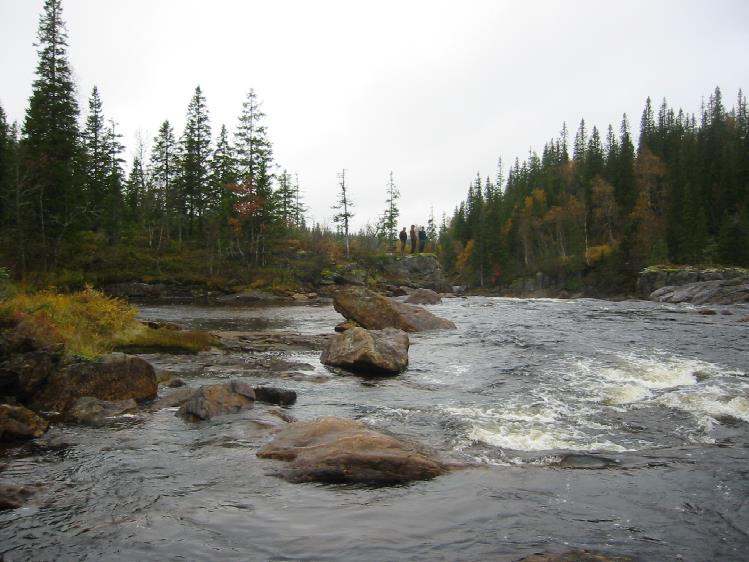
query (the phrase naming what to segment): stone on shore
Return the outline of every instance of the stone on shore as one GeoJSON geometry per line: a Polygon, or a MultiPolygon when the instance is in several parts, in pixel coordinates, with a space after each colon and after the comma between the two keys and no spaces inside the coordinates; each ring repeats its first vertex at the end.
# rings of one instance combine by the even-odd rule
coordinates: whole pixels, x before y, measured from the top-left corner
{"type": "Polygon", "coordinates": [[[420,305],[429,305],[438,304],[442,302],[440,295],[433,290],[420,288],[411,292],[405,300],[406,303],[420,305]]]}
{"type": "Polygon", "coordinates": [[[408,332],[417,332],[444,329],[455,329],[454,323],[448,320],[436,316],[422,307],[398,302],[363,287],[350,287],[336,292],[334,298],[334,309],[348,319],[367,329],[374,330],[381,330],[385,328],[395,328],[408,332]]]}
{"type": "Polygon", "coordinates": [[[321,355],[320,360],[323,364],[343,368],[360,374],[379,375],[393,375],[404,371],[408,365],[408,351],[410,343],[408,335],[402,330],[391,328],[380,330],[369,330],[359,327],[354,327],[335,336],[321,355]]]}
{"type": "Polygon", "coordinates": [[[42,436],[47,430],[49,425],[47,421],[32,411],[20,405],[4,404],[0,404],[0,442],[36,438],[42,436]]]}
{"type": "Polygon", "coordinates": [[[208,420],[215,417],[239,412],[253,407],[255,402],[255,392],[249,384],[238,380],[233,380],[226,383],[203,386],[192,393],[180,407],[176,414],[190,421],[208,420]]]}
{"type": "Polygon", "coordinates": [[[291,482],[395,484],[413,481],[430,479],[445,473],[449,470],[448,466],[430,454],[395,438],[368,428],[360,422],[335,418],[323,418],[315,421],[292,423],[278,433],[273,441],[260,449],[256,455],[262,458],[270,458],[289,462],[289,467],[280,474],[291,482]]]}

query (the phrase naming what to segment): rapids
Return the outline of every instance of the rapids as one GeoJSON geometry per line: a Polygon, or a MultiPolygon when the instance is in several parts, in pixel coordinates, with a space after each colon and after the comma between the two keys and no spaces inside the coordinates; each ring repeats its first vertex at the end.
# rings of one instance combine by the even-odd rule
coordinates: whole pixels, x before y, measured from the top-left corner
{"type": "MultiPolygon", "coordinates": [[[[308,365],[290,378],[276,372],[242,372],[242,353],[230,364],[206,357],[150,357],[159,369],[177,373],[192,386],[244,375],[251,384],[266,383],[296,390],[300,399],[288,412],[302,421],[326,415],[353,418],[432,447],[448,460],[476,465],[430,481],[395,487],[340,486],[288,483],[273,475],[277,462],[255,458],[255,452],[269,437],[249,412],[190,426],[167,410],[118,420],[111,428],[57,427],[47,446],[27,445],[0,451],[0,461],[9,464],[0,480],[40,485],[39,492],[25,508],[0,512],[0,556],[4,560],[377,560],[516,560],[533,552],[591,548],[648,560],[739,561],[749,554],[749,307],[714,307],[718,315],[700,315],[694,307],[634,301],[515,299],[471,297],[448,299],[429,310],[456,323],[457,331],[411,334],[410,367],[399,377],[370,379],[335,374],[319,364],[317,352],[274,352],[274,358],[308,365]]],[[[141,307],[141,317],[210,330],[290,331],[312,335],[328,332],[342,319],[330,306],[208,307],[178,305],[141,307]]]]}

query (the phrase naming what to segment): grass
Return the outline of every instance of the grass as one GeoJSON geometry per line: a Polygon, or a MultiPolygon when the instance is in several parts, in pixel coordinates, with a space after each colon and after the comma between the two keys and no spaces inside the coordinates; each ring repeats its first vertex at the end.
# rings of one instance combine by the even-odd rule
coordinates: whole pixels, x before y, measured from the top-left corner
{"type": "Polygon", "coordinates": [[[29,337],[43,346],[62,346],[67,354],[93,359],[115,350],[138,349],[177,351],[192,353],[210,348],[216,341],[209,333],[153,329],[135,319],[138,311],[123,300],[107,297],[102,293],[88,287],[82,291],[66,294],[48,290],[33,293],[17,292],[0,301],[0,322],[29,337]]]}

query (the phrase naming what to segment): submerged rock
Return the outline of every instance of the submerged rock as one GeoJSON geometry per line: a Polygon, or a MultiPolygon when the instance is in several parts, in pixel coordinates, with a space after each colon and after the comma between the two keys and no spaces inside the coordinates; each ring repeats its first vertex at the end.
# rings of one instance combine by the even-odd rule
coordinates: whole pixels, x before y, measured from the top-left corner
{"type": "Polygon", "coordinates": [[[49,424],[46,420],[38,415],[34,412],[20,405],[0,404],[0,442],[7,441],[36,438],[41,436],[47,431],[49,424]]]}
{"type": "Polygon", "coordinates": [[[409,336],[403,331],[391,328],[370,331],[360,327],[356,327],[339,334],[331,340],[327,348],[322,352],[320,360],[323,364],[339,367],[362,374],[381,375],[397,374],[407,369],[408,363],[409,336]]]}
{"type": "Polygon", "coordinates": [[[556,466],[563,468],[586,469],[604,469],[621,466],[619,462],[610,458],[586,454],[569,454],[564,456],[556,466]]]}
{"type": "Polygon", "coordinates": [[[180,407],[176,414],[190,421],[207,420],[219,416],[238,412],[253,407],[255,402],[255,394],[250,384],[237,380],[233,380],[227,383],[203,386],[192,393],[189,397],[180,407]]]}
{"type": "Polygon", "coordinates": [[[362,327],[372,330],[381,330],[385,328],[395,328],[408,332],[417,332],[444,329],[455,329],[455,324],[448,320],[438,317],[421,307],[398,302],[362,287],[352,287],[337,291],[334,297],[334,308],[346,318],[355,322],[362,327]]]}
{"type": "Polygon", "coordinates": [[[0,510],[15,509],[23,506],[26,502],[35,492],[34,490],[28,487],[10,484],[0,483],[0,510]]]}
{"type": "Polygon", "coordinates": [[[438,304],[442,302],[440,295],[433,290],[420,288],[415,290],[406,298],[405,302],[410,304],[425,305],[429,305],[438,304]]]}
{"type": "Polygon", "coordinates": [[[41,387],[31,398],[29,402],[30,406],[36,410],[64,412],[79,398],[86,396],[111,401],[132,399],[138,401],[153,399],[157,394],[157,380],[153,367],[146,361],[140,358],[119,353],[113,353],[94,361],[74,360],[52,373],[46,379],[41,387]]]}
{"type": "Polygon", "coordinates": [[[272,442],[261,448],[256,455],[262,458],[270,458],[290,462],[289,468],[280,475],[292,482],[359,483],[391,484],[430,479],[445,473],[450,468],[430,454],[395,438],[370,429],[356,421],[333,418],[324,418],[311,422],[295,422],[281,430],[272,442]]]}
{"type": "Polygon", "coordinates": [[[137,409],[137,403],[132,399],[116,401],[106,401],[91,397],[82,397],[75,401],[66,414],[67,419],[76,423],[98,426],[106,423],[107,419],[127,413],[129,413],[137,409]]]}
{"type": "Polygon", "coordinates": [[[584,550],[580,549],[563,553],[541,553],[532,555],[521,559],[517,562],[636,562],[635,559],[625,556],[613,555],[595,551],[584,550]]]}

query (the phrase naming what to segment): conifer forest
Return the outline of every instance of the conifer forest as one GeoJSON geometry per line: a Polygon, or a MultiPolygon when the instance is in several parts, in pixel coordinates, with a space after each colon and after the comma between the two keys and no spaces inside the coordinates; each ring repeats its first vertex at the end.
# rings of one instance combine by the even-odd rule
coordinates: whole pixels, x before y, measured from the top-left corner
{"type": "MultiPolygon", "coordinates": [[[[310,284],[328,262],[393,250],[398,232],[398,189],[391,175],[382,195],[384,211],[372,227],[353,234],[349,249],[348,219],[356,200],[339,201],[346,224],[334,230],[308,223],[299,178],[277,163],[257,92],[249,90],[233,128],[211,122],[209,102],[197,85],[187,108],[184,130],[177,130],[165,119],[153,139],[141,139],[132,158],[127,158],[115,118],[95,86],[82,103],[72,76],[61,0],[46,0],[39,22],[35,79],[23,122],[10,122],[0,106],[0,263],[16,278],[37,279],[67,286],[118,280],[246,280],[268,270],[310,284]]],[[[744,93],[729,100],[717,86],[694,112],[647,98],[636,135],[629,115],[602,131],[581,121],[574,132],[566,126],[540,150],[506,165],[502,160],[490,175],[477,174],[453,214],[432,222],[429,250],[435,252],[453,282],[477,289],[501,289],[516,280],[541,273],[567,289],[626,294],[632,290],[638,271],[655,264],[749,266],[749,117],[744,93]]],[[[331,184],[331,201],[347,196],[345,178],[331,184]]]]}

